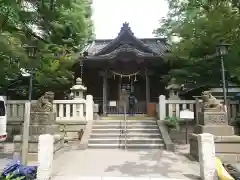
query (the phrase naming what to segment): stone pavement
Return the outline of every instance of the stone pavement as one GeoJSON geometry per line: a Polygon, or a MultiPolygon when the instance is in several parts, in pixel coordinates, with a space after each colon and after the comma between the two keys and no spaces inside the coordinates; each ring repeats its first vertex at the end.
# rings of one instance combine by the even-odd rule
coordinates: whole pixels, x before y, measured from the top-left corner
{"type": "Polygon", "coordinates": [[[170,178],[155,178],[139,177],[140,178],[132,177],[74,177],[71,176],[67,177],[58,177],[57,180],[71,180],[69,179],[74,180],[183,180],[185,179],[174,178],[176,179],[170,178]]]}
{"type": "Polygon", "coordinates": [[[200,170],[199,169],[199,164],[196,162],[188,160],[185,156],[181,155],[178,153],[174,153],[163,150],[130,150],[108,149],[102,150],[96,149],[80,150],[76,149],[70,149],[64,152],[54,160],[53,169],[53,180],[76,179],[87,179],[91,180],[108,179],[134,179],[134,177],[142,177],[139,179],[147,179],[152,178],[152,180],[170,178],[183,179],[187,180],[192,179],[193,180],[199,179],[200,170]]]}
{"type": "Polygon", "coordinates": [[[13,147],[12,143],[0,143],[0,172],[2,172],[5,166],[12,161],[13,153],[13,147]]]}

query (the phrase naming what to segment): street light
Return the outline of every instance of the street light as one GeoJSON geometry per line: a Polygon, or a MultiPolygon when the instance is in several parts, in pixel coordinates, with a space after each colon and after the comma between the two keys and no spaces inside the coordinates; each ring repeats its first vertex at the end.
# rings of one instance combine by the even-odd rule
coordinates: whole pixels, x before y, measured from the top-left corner
{"type": "MultiPolygon", "coordinates": [[[[22,162],[24,165],[27,165],[28,153],[29,132],[30,117],[31,109],[32,89],[33,71],[32,63],[32,61],[30,65],[30,70],[29,72],[24,69],[21,69],[21,72],[23,76],[28,76],[29,78],[29,95],[28,100],[30,100],[26,103],[25,104],[24,123],[23,130],[22,143],[23,141],[22,148],[22,152],[21,156],[22,162]]],[[[25,48],[27,52],[30,59],[32,60],[36,58],[36,47],[34,46],[25,46],[25,48]]]]}
{"type": "MultiPolygon", "coordinates": [[[[29,97],[28,98],[29,102],[31,102],[32,96],[32,88],[33,84],[32,86],[33,76],[33,67],[31,67],[29,74],[27,71],[24,75],[23,73],[23,76],[29,76],[29,88],[28,93],[29,97]]],[[[25,46],[27,52],[30,59],[33,60],[36,58],[37,47],[35,46],[25,46]]],[[[32,66],[32,63],[31,64],[32,66]]]]}
{"type": "Polygon", "coordinates": [[[226,86],[225,72],[224,61],[224,56],[226,56],[228,52],[228,50],[229,44],[225,44],[221,43],[222,44],[217,45],[216,50],[217,56],[219,56],[221,61],[221,66],[222,76],[223,88],[224,104],[225,106],[227,101],[226,86]]]}

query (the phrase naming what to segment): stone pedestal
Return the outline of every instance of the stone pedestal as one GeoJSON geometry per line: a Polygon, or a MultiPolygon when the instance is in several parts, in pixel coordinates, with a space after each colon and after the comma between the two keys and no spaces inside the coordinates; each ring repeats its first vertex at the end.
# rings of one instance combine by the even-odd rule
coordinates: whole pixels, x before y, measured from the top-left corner
{"type": "Polygon", "coordinates": [[[232,126],[228,125],[228,117],[226,112],[216,112],[207,111],[203,112],[199,112],[198,116],[199,122],[199,123],[195,128],[194,133],[189,135],[190,151],[190,153],[194,158],[199,159],[198,154],[199,150],[198,143],[197,134],[208,133],[214,135],[215,148],[216,156],[220,158],[222,161],[231,163],[240,162],[240,136],[235,136],[234,129],[232,126]]]}
{"type": "MultiPolygon", "coordinates": [[[[60,134],[60,125],[55,124],[56,118],[56,114],[52,112],[32,112],[31,115],[30,123],[29,128],[29,144],[28,151],[29,161],[33,161],[37,160],[38,146],[38,139],[41,134],[49,134],[53,135],[54,139],[54,153],[61,149],[64,145],[64,140],[62,136],[60,134]]],[[[14,136],[14,151],[17,156],[20,152],[21,154],[22,144],[22,135],[18,135],[14,136]]],[[[23,134],[22,131],[21,134],[23,134]]]]}

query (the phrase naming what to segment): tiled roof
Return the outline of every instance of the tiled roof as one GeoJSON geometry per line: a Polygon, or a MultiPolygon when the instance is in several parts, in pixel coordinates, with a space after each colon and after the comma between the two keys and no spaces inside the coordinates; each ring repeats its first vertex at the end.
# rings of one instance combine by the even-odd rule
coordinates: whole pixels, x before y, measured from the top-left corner
{"type": "Polygon", "coordinates": [[[110,53],[120,46],[124,45],[131,46],[135,47],[135,48],[143,53],[150,53],[154,55],[155,56],[161,56],[166,53],[170,51],[170,47],[167,43],[165,38],[150,38],[140,39],[134,36],[134,33],[132,32],[130,27],[128,23],[123,23],[123,25],[118,35],[115,39],[98,39],[88,43],[90,44],[81,52],[87,52],[88,56],[94,56],[98,57],[100,55],[108,54],[110,53]]]}
{"type": "MultiPolygon", "coordinates": [[[[168,44],[166,44],[166,40],[161,38],[149,38],[147,39],[138,39],[140,40],[147,46],[157,54],[163,54],[168,51],[170,51],[170,48],[168,44]]],[[[89,45],[83,50],[86,51],[87,51],[89,55],[93,55],[100,51],[101,50],[110,43],[113,39],[98,39],[100,40],[95,40],[89,43],[89,45]]]]}

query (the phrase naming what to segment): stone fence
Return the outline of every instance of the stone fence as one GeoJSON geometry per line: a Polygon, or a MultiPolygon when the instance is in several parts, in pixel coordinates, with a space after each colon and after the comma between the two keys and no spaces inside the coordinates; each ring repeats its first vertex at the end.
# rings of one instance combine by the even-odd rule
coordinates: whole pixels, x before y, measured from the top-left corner
{"type": "MultiPolygon", "coordinates": [[[[66,132],[73,133],[77,132],[78,134],[82,132],[87,122],[87,121],[92,120],[95,118],[94,114],[98,112],[98,107],[94,104],[92,95],[88,95],[87,94],[86,99],[68,100],[54,100],[53,103],[53,108],[55,113],[56,111],[56,122],[60,124],[62,126],[60,127],[62,131],[67,131],[63,133],[66,134],[66,132]]],[[[11,140],[13,136],[17,134],[21,134],[21,125],[23,124],[24,118],[25,104],[28,100],[7,100],[7,129],[9,140],[11,140]]],[[[36,100],[33,100],[32,103],[36,103],[36,100]]]]}
{"type": "MultiPolygon", "coordinates": [[[[97,111],[94,106],[93,99],[92,101],[92,96],[87,96],[91,98],[84,100],[86,99],[76,100],[54,100],[53,103],[53,108],[55,113],[56,111],[56,121],[85,121],[92,120],[93,117],[89,115],[89,112],[92,113],[97,111]],[[87,104],[93,104],[93,106],[89,105],[87,104]]],[[[23,121],[24,118],[25,104],[28,100],[7,100],[7,121],[23,121]]],[[[32,103],[36,103],[36,100],[33,100],[32,103]]]]}
{"type": "MultiPolygon", "coordinates": [[[[159,103],[157,109],[156,107],[157,113],[157,115],[160,120],[164,120],[166,117],[170,117],[174,116],[179,117],[180,115],[180,111],[184,109],[189,109],[193,111],[196,117],[196,121],[198,121],[197,117],[196,115],[201,111],[202,105],[202,101],[200,100],[167,100],[166,97],[167,96],[161,95],[159,97],[159,103]]],[[[237,113],[240,109],[239,103],[236,101],[229,101],[227,102],[228,106],[228,115],[230,119],[235,119],[237,115],[237,113]]],[[[223,100],[219,100],[222,102],[223,102],[223,100]]]]}

